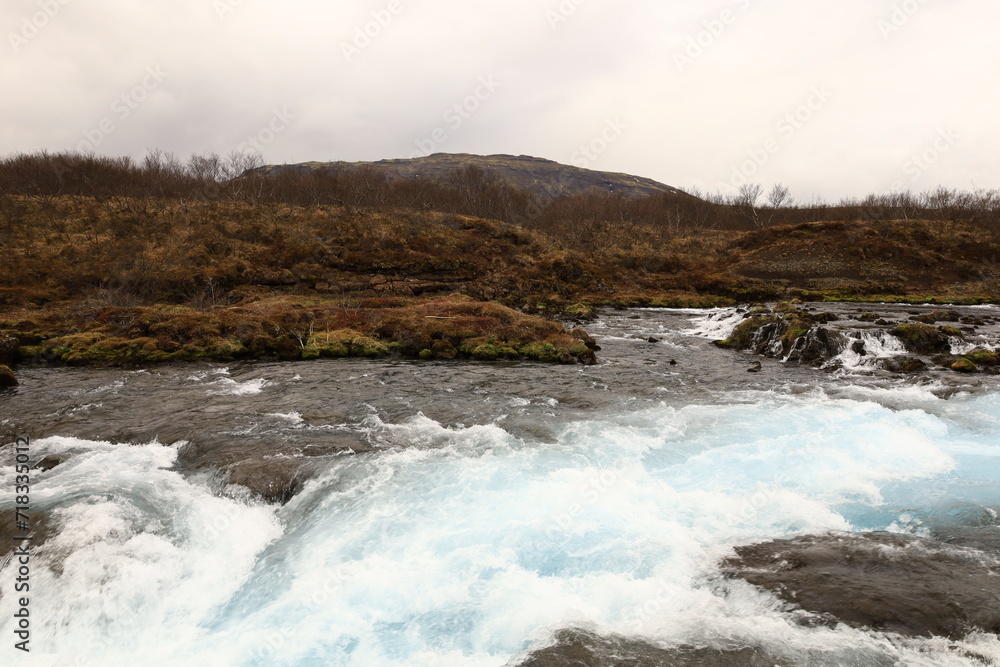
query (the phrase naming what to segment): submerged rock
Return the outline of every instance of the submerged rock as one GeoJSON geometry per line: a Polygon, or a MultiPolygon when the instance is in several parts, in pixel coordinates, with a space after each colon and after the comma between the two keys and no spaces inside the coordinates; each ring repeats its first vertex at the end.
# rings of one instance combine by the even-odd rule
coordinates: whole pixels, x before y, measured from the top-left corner
{"type": "Polygon", "coordinates": [[[722,568],[725,573],[764,588],[804,610],[853,626],[913,636],[940,636],[960,638],[976,631],[1000,633],[1000,562],[995,555],[978,550],[953,547],[936,541],[907,535],[883,533],[812,535],[737,547],[737,556],[723,561],[722,568]]]}

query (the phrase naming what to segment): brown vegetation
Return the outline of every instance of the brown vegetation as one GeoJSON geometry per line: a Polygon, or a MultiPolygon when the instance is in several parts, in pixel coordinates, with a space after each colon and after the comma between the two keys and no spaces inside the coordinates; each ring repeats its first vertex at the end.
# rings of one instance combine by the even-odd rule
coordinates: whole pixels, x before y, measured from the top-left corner
{"type": "Polygon", "coordinates": [[[126,158],[38,154],[0,160],[0,339],[18,339],[18,358],[127,361],[192,358],[288,357],[396,354],[427,358],[520,358],[592,360],[593,352],[556,323],[526,314],[591,317],[594,306],[704,306],[777,298],[994,300],[1000,291],[995,271],[1000,242],[996,193],[900,195],[805,208],[788,205],[787,191],[773,190],[768,205],[758,207],[759,189],[743,193],[743,198],[705,200],[671,190],[644,197],[589,192],[550,199],[517,187],[480,167],[465,167],[442,179],[391,178],[372,169],[267,171],[243,155],[196,157],[185,163],[153,153],[140,165],[126,158]]]}

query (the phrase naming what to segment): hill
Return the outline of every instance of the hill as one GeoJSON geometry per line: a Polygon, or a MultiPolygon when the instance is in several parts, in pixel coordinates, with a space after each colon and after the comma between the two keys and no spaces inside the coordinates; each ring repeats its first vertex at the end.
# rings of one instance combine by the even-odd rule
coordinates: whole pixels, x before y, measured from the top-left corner
{"type": "Polygon", "coordinates": [[[642,197],[658,194],[686,195],[681,190],[649,179],[627,174],[597,171],[530,156],[453,154],[438,153],[426,157],[407,159],[392,159],[373,162],[310,162],[287,165],[269,165],[258,168],[253,172],[274,175],[323,171],[338,173],[350,173],[365,169],[384,174],[391,179],[419,179],[446,184],[453,179],[455,172],[468,168],[478,169],[518,189],[544,199],[585,194],[620,194],[630,197],[642,197]]]}

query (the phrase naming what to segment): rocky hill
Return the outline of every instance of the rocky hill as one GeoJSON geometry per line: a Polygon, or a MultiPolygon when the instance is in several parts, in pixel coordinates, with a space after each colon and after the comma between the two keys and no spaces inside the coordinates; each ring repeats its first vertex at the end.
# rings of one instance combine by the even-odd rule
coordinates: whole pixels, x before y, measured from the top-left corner
{"type": "Polygon", "coordinates": [[[457,171],[469,167],[478,168],[517,188],[546,199],[555,197],[588,194],[620,193],[628,196],[639,197],[662,193],[690,196],[678,189],[650,179],[626,174],[597,171],[563,164],[550,160],[528,156],[498,155],[483,156],[468,154],[437,153],[429,156],[411,159],[390,159],[373,162],[309,162],[287,165],[268,165],[255,169],[254,173],[276,174],[295,173],[323,170],[330,172],[354,172],[366,168],[385,173],[391,179],[411,179],[418,178],[445,183],[457,171]]]}

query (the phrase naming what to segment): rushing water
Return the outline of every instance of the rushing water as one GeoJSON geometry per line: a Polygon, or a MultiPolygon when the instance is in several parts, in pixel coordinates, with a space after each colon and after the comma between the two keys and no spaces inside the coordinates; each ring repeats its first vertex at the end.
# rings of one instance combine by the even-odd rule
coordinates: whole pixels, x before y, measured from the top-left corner
{"type": "MultiPolygon", "coordinates": [[[[996,531],[1000,492],[1000,397],[996,378],[937,371],[906,377],[866,369],[859,358],[832,373],[765,360],[761,373],[747,373],[749,357],[710,346],[740,319],[731,313],[648,310],[609,314],[587,328],[603,347],[599,367],[384,361],[177,365],[140,370],[23,368],[20,389],[0,396],[0,435],[8,446],[16,433],[31,436],[32,457],[58,456],[63,463],[32,475],[31,507],[48,518],[50,535],[34,556],[31,572],[32,659],[13,649],[13,564],[0,571],[0,663],[14,665],[516,665],[567,627],[669,647],[761,648],[783,665],[984,665],[1000,659],[997,636],[976,633],[960,641],[902,637],[840,626],[798,623],[782,601],[744,582],[721,577],[718,564],[738,545],[803,534],[885,530],[933,537],[957,525],[996,531]],[[222,484],[214,466],[244,455],[267,461],[308,461],[311,478],[286,505],[265,504],[222,484]]],[[[8,453],[0,472],[0,509],[13,508],[14,471],[8,453]]]]}

